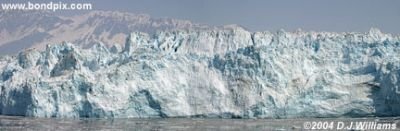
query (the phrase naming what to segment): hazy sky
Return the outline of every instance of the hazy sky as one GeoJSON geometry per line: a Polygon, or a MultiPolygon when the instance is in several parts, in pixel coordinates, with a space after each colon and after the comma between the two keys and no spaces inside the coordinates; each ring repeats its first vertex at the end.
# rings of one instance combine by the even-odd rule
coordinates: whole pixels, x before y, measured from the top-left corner
{"type": "MultiPolygon", "coordinates": [[[[326,31],[334,31],[338,32],[349,31],[359,31],[363,32],[367,31],[372,27],[380,28],[384,32],[400,34],[400,0],[89,0],[93,5],[94,9],[103,10],[111,10],[126,11],[136,13],[145,13],[157,18],[166,17],[190,20],[194,22],[211,25],[215,25],[236,24],[241,25],[252,31],[261,31],[266,30],[275,31],[282,28],[288,31],[292,31],[302,27],[303,30],[326,31]]],[[[64,0],[68,2],[75,1],[88,2],[88,0],[64,0]]]]}

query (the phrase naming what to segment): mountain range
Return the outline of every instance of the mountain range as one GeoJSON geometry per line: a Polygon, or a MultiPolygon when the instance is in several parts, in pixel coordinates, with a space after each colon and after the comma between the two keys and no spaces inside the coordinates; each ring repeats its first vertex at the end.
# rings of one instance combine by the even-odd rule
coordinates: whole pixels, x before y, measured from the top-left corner
{"type": "Polygon", "coordinates": [[[115,44],[123,44],[128,34],[132,32],[137,31],[153,34],[158,31],[163,31],[173,29],[209,28],[206,25],[196,24],[186,20],[180,20],[168,18],[153,18],[145,14],[137,14],[113,11],[91,11],[87,13],[70,16],[63,16],[52,13],[54,12],[36,11],[0,11],[0,55],[15,54],[25,49],[31,48],[44,49],[47,44],[53,44],[65,42],[77,43],[81,46],[85,47],[89,47],[94,44],[99,43],[104,43],[108,46],[115,44]]]}

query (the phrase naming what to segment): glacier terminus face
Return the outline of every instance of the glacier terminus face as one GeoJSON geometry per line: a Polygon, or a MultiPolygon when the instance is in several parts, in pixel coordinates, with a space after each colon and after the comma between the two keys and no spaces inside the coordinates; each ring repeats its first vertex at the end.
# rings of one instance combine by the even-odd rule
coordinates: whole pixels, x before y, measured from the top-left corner
{"type": "Polygon", "coordinates": [[[392,116],[400,116],[400,37],[382,33],[375,28],[366,33],[341,33],[319,32],[286,32],[282,30],[275,33],[265,32],[250,32],[238,27],[217,29],[195,29],[163,31],[152,34],[136,32],[130,34],[124,46],[115,45],[108,47],[100,43],[88,49],[83,49],[70,43],[53,44],[42,51],[30,49],[24,51],[15,56],[4,56],[0,58],[0,114],[39,117],[58,117],[69,118],[88,117],[123,118],[184,117],[252,118],[286,118],[392,116]]]}

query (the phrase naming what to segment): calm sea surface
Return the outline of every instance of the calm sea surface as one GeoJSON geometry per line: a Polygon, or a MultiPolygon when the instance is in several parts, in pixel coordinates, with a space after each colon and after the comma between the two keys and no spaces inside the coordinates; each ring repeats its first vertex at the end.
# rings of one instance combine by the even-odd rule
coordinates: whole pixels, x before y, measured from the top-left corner
{"type": "MultiPolygon", "coordinates": [[[[373,128],[373,124],[392,123],[397,126],[395,130],[400,130],[399,124],[400,118],[395,117],[387,118],[336,118],[332,119],[328,118],[306,119],[217,119],[187,118],[150,119],[68,119],[46,118],[32,118],[13,116],[0,116],[0,130],[69,130],[115,130],[188,130],[192,131],[217,130],[235,130],[240,131],[244,130],[248,131],[267,130],[303,130],[306,128],[312,128],[312,127],[320,129],[338,129],[336,128],[344,129],[351,126],[351,122],[355,123],[366,122],[372,123],[372,126],[367,128],[373,128]]],[[[356,127],[352,127],[353,130],[356,127]]]]}

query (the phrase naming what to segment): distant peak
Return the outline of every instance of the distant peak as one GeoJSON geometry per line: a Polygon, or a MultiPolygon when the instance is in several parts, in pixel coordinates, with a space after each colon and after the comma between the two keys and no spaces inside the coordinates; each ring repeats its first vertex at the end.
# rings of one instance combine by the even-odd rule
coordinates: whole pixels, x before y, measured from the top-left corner
{"type": "Polygon", "coordinates": [[[223,25],[222,28],[225,29],[229,29],[238,30],[236,29],[243,30],[248,30],[246,28],[240,25],[236,24],[230,24],[226,25],[223,25]]]}
{"type": "Polygon", "coordinates": [[[96,11],[92,11],[86,14],[89,16],[97,16],[114,17],[123,17],[127,16],[132,17],[143,17],[150,18],[150,16],[146,14],[139,14],[126,12],[114,11],[108,11],[94,10],[96,11]]]}
{"type": "Polygon", "coordinates": [[[381,33],[380,29],[373,27],[371,29],[370,27],[369,33],[372,34],[382,34],[382,31],[381,33]]]}

